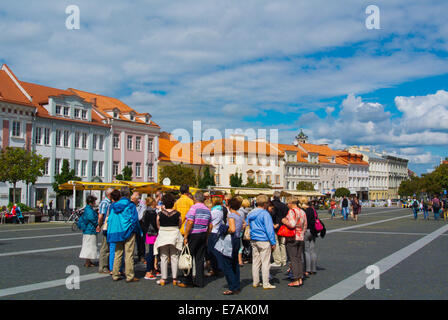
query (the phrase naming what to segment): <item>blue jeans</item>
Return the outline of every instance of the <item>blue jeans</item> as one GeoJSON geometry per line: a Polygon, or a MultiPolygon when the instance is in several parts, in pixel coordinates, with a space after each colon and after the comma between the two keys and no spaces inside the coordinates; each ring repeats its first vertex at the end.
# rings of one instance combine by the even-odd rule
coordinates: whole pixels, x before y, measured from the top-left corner
{"type": "Polygon", "coordinates": [[[331,217],[332,219],[335,215],[335,209],[331,209],[331,217]]]}
{"type": "Polygon", "coordinates": [[[232,257],[230,258],[223,255],[218,252],[216,256],[218,261],[218,264],[225,276],[227,281],[228,285],[230,291],[236,291],[241,289],[240,282],[240,268],[238,260],[238,253],[240,246],[240,238],[232,238],[232,247],[233,245],[232,253],[232,257]]]}
{"type": "Polygon", "coordinates": [[[439,216],[439,210],[441,209],[433,209],[434,213],[434,219],[437,220],[438,220],[439,216]]]}
{"type": "Polygon", "coordinates": [[[344,220],[347,220],[347,217],[349,213],[349,208],[347,207],[343,207],[342,209],[342,213],[344,220]]]}
{"type": "Polygon", "coordinates": [[[413,208],[414,218],[416,221],[418,213],[418,209],[417,208],[413,208]]]}
{"type": "Polygon", "coordinates": [[[149,244],[148,247],[148,251],[145,258],[146,258],[146,272],[150,272],[154,271],[154,244],[149,244]]]}
{"type": "Polygon", "coordinates": [[[424,220],[425,219],[429,218],[428,217],[428,210],[427,209],[423,209],[424,220]]]}
{"type": "MultiPolygon", "coordinates": [[[[109,270],[112,271],[113,271],[113,267],[114,263],[115,253],[116,243],[114,242],[110,242],[109,245],[109,270]]],[[[123,272],[124,260],[124,254],[123,257],[121,265],[120,272],[123,272]]]]}

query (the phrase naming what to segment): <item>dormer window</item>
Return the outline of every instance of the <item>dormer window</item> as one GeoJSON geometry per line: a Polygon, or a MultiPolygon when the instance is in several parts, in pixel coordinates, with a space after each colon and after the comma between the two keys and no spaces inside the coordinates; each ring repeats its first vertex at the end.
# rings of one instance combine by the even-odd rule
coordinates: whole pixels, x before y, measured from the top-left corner
{"type": "Polygon", "coordinates": [[[87,119],[87,111],[86,110],[82,110],[82,117],[83,119],[87,119]]]}
{"type": "Polygon", "coordinates": [[[129,115],[129,119],[132,121],[135,121],[135,113],[131,112],[129,115]]]}
{"type": "Polygon", "coordinates": [[[113,113],[113,117],[116,119],[118,119],[119,114],[117,110],[114,110],[113,113]]]}
{"type": "Polygon", "coordinates": [[[63,110],[63,115],[67,117],[69,116],[69,107],[64,107],[63,110]]]}
{"type": "Polygon", "coordinates": [[[148,125],[150,123],[150,119],[149,116],[147,116],[145,117],[145,121],[148,125]]]}
{"type": "Polygon", "coordinates": [[[61,115],[61,106],[60,105],[56,105],[56,110],[55,111],[57,115],[61,115]]]}
{"type": "Polygon", "coordinates": [[[80,118],[80,109],[75,109],[74,113],[74,117],[76,118],[80,118]]]}

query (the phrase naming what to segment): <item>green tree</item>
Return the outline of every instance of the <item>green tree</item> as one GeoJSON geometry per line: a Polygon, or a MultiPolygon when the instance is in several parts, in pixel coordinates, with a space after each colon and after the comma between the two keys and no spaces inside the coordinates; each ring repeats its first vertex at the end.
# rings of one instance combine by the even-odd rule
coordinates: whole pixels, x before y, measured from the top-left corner
{"type": "Polygon", "coordinates": [[[242,180],[242,174],[238,175],[238,174],[236,171],[234,175],[233,173],[230,177],[230,186],[233,187],[241,187],[243,185],[242,180]]]}
{"type": "Polygon", "coordinates": [[[335,195],[337,197],[341,197],[346,196],[346,197],[350,196],[350,190],[349,190],[346,188],[338,188],[337,190],[336,188],[335,195]]]}
{"type": "Polygon", "coordinates": [[[271,188],[273,187],[266,183],[256,183],[254,178],[248,178],[248,182],[244,185],[243,186],[243,187],[252,188],[271,188]]]}
{"type": "Polygon", "coordinates": [[[296,189],[300,191],[313,191],[315,190],[313,182],[301,181],[297,184],[297,188],[296,189]]]}
{"type": "Polygon", "coordinates": [[[180,164],[173,165],[169,165],[162,168],[159,177],[159,181],[161,184],[164,178],[169,178],[172,185],[177,185],[186,184],[190,186],[196,186],[197,181],[196,180],[196,176],[194,170],[191,168],[183,166],[180,164]]]}
{"type": "Polygon", "coordinates": [[[117,175],[116,178],[117,180],[126,181],[131,181],[132,179],[133,171],[131,167],[127,166],[125,166],[122,171],[122,173],[117,175]]]}
{"type": "Polygon", "coordinates": [[[28,184],[31,183],[35,183],[38,177],[43,175],[44,163],[42,157],[33,152],[28,151],[22,148],[7,147],[0,151],[0,182],[10,182],[13,186],[13,202],[16,202],[15,195],[17,181],[24,181],[28,184]]]}
{"type": "MultiPolygon", "coordinates": [[[[79,181],[83,180],[81,178],[76,176],[75,174],[75,170],[73,169],[70,170],[69,160],[65,159],[64,158],[60,174],[59,172],[59,174],[54,175],[54,181],[52,185],[53,189],[57,195],[58,196],[63,196],[65,201],[67,196],[71,196],[74,192],[71,190],[61,190],[59,189],[59,185],[66,183],[69,181],[79,181]]],[[[75,201],[75,199],[72,200],[75,201]]]]}
{"type": "Polygon", "coordinates": [[[204,170],[203,176],[201,178],[199,175],[198,180],[198,187],[201,189],[205,189],[209,186],[215,186],[215,182],[210,172],[210,168],[207,166],[204,170]]]}

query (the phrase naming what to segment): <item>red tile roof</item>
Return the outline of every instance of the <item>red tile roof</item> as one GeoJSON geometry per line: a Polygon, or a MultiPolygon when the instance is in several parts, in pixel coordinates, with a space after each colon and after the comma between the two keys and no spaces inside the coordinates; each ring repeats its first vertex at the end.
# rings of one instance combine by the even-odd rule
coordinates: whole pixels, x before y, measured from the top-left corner
{"type": "Polygon", "coordinates": [[[5,65],[3,65],[0,71],[0,101],[18,104],[30,107],[35,107],[33,103],[28,98],[20,89],[16,84],[14,80],[20,85],[20,83],[10,69],[5,65]]]}

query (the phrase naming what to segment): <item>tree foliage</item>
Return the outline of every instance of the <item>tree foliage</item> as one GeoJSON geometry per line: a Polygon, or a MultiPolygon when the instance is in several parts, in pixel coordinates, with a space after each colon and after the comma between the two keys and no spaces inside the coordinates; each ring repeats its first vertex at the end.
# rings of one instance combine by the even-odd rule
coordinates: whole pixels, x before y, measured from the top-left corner
{"type": "Polygon", "coordinates": [[[172,185],[177,185],[186,184],[190,186],[196,186],[196,176],[194,170],[191,168],[183,166],[180,164],[173,165],[169,165],[162,168],[160,172],[159,180],[161,184],[164,178],[169,178],[172,185]]]}
{"type": "Polygon", "coordinates": [[[346,188],[342,188],[344,187],[336,189],[335,194],[336,197],[345,197],[343,196],[349,197],[350,195],[350,190],[346,188]]]}
{"type": "Polygon", "coordinates": [[[398,194],[405,197],[411,197],[415,195],[418,197],[425,195],[430,196],[443,193],[443,190],[448,190],[448,164],[440,164],[433,172],[426,174],[422,175],[422,177],[413,177],[409,180],[402,181],[399,187],[398,194]]]}
{"type": "Polygon", "coordinates": [[[301,181],[297,184],[297,188],[296,189],[300,191],[313,191],[315,190],[313,182],[301,181]]]}
{"type": "Polygon", "coordinates": [[[116,178],[117,180],[126,181],[130,181],[132,180],[133,172],[132,168],[128,166],[126,166],[122,169],[122,173],[117,175],[116,178]]]}
{"type": "Polygon", "coordinates": [[[267,183],[256,183],[254,178],[248,178],[248,182],[244,185],[243,186],[243,187],[252,188],[272,188],[272,186],[267,183]]]}
{"type": "Polygon", "coordinates": [[[15,195],[16,186],[17,182],[23,181],[27,183],[35,183],[38,177],[43,176],[45,162],[42,156],[36,154],[34,151],[30,152],[22,148],[6,147],[0,151],[0,182],[10,182],[13,186],[13,202],[16,202],[15,195]]]}
{"type": "Polygon", "coordinates": [[[204,170],[203,176],[202,177],[198,176],[198,187],[201,189],[205,189],[209,186],[215,186],[215,182],[213,177],[210,172],[210,168],[207,166],[204,170]]]}
{"type": "Polygon", "coordinates": [[[55,174],[54,179],[54,181],[52,185],[53,189],[58,196],[65,196],[63,197],[69,196],[73,194],[73,190],[59,190],[59,185],[66,183],[69,181],[79,181],[83,180],[81,178],[76,176],[75,174],[75,170],[73,169],[70,170],[69,160],[65,159],[64,158],[60,174],[55,174]]]}
{"type": "Polygon", "coordinates": [[[230,177],[230,186],[233,187],[241,187],[243,184],[242,178],[242,174],[237,175],[239,174],[236,171],[234,175],[233,173],[230,177]]]}

